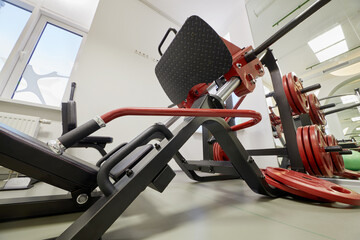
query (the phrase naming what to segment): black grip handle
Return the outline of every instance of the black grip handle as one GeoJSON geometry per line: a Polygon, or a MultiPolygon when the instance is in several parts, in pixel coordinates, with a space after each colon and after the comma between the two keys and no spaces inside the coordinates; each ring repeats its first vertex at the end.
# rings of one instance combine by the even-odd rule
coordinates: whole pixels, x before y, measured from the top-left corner
{"type": "Polygon", "coordinates": [[[315,84],[310,86],[309,86],[302,89],[301,92],[302,93],[307,93],[307,92],[315,90],[321,88],[321,85],[319,84],[315,84]]]}
{"type": "Polygon", "coordinates": [[[88,136],[96,131],[100,128],[100,125],[93,119],[74,129],[58,138],[58,139],[66,149],[70,147],[84,138],[88,136]]]}
{"type": "Polygon", "coordinates": [[[320,109],[321,110],[333,107],[337,106],[336,105],[335,103],[332,103],[328,104],[320,106],[319,110],[320,109]]]}
{"type": "Polygon", "coordinates": [[[161,57],[163,54],[161,50],[161,48],[168,36],[171,31],[174,32],[175,36],[177,34],[177,30],[173,28],[169,28],[165,34],[158,47],[158,51],[161,57]]]}

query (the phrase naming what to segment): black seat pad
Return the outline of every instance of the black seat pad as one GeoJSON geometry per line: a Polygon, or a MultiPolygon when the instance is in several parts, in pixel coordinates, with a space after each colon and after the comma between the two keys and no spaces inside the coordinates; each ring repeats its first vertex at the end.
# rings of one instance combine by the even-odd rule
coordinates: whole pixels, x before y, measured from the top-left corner
{"type": "Polygon", "coordinates": [[[157,77],[162,87],[169,98],[174,104],[178,104],[185,100],[191,88],[200,83],[209,83],[217,79],[229,71],[232,65],[232,57],[227,47],[219,36],[207,23],[197,16],[190,16],[176,35],[174,39],[165,52],[156,66],[155,71],[157,77]]]}
{"type": "Polygon", "coordinates": [[[96,166],[66,154],[58,155],[51,151],[46,144],[34,138],[20,132],[4,124],[0,123],[0,165],[24,174],[28,176],[66,190],[73,191],[81,189],[93,190],[97,185],[96,179],[98,170],[96,166]]]}

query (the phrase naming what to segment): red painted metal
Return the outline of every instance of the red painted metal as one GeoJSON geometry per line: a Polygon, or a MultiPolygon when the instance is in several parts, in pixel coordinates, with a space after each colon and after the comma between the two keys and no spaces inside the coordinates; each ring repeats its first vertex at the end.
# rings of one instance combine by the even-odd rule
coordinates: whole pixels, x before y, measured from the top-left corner
{"type": "Polygon", "coordinates": [[[350,179],[353,179],[358,180],[360,177],[360,173],[358,172],[353,171],[346,169],[345,169],[343,173],[337,175],[339,176],[350,179]]]}
{"type": "Polygon", "coordinates": [[[213,157],[215,161],[229,161],[229,159],[225,152],[224,151],[221,147],[218,142],[215,142],[213,145],[213,157]]]}
{"type": "Polygon", "coordinates": [[[230,42],[224,39],[222,39],[225,44],[229,50],[231,54],[233,59],[233,63],[231,69],[223,76],[228,80],[234,77],[240,77],[241,83],[238,88],[235,89],[234,93],[239,97],[247,94],[252,92],[255,87],[255,83],[253,80],[264,75],[264,70],[263,66],[258,58],[255,59],[248,63],[244,57],[246,53],[251,51],[252,47],[250,46],[242,49],[238,47],[230,42]]]}
{"type": "Polygon", "coordinates": [[[325,147],[327,147],[328,146],[325,139],[324,134],[320,130],[317,125],[311,125],[309,128],[309,133],[310,141],[314,156],[315,159],[322,175],[328,177],[332,177],[333,175],[333,166],[331,158],[330,153],[325,151],[325,147]]]}
{"type": "MultiPolygon", "coordinates": [[[[338,175],[344,173],[345,167],[342,155],[337,152],[332,152],[330,153],[334,169],[334,175],[338,175]]],[[[326,135],[325,138],[328,145],[329,146],[337,146],[338,144],[334,136],[332,135],[326,135]]]]}
{"type": "Polygon", "coordinates": [[[179,104],[178,105],[179,108],[191,108],[191,107],[196,100],[202,96],[208,93],[207,89],[210,84],[200,83],[191,88],[186,99],[187,100],[185,100],[179,104]]]}
{"type": "Polygon", "coordinates": [[[323,110],[320,110],[320,106],[321,106],[317,97],[313,94],[309,94],[308,96],[309,110],[309,114],[311,119],[314,124],[325,125],[326,125],[326,121],[325,117],[324,112],[323,110]]]}
{"type": "Polygon", "coordinates": [[[319,197],[326,199],[330,201],[346,203],[347,204],[360,206],[360,194],[328,181],[321,179],[302,173],[280,168],[274,168],[268,167],[266,170],[266,174],[278,181],[286,185],[319,197]]]}
{"type": "Polygon", "coordinates": [[[301,91],[303,88],[303,86],[299,78],[293,73],[288,73],[287,76],[287,84],[291,94],[290,94],[293,101],[299,111],[297,114],[304,113],[308,113],[308,104],[307,97],[306,93],[301,93],[301,91]]]}
{"type": "Polygon", "coordinates": [[[299,127],[297,130],[296,135],[298,148],[302,162],[306,171],[311,175],[315,175],[310,166],[308,158],[307,158],[303,142],[302,128],[304,127],[299,127]]]}
{"type": "Polygon", "coordinates": [[[311,165],[312,172],[313,172],[315,176],[322,176],[322,174],[314,157],[309,136],[309,126],[305,126],[304,128],[303,126],[302,132],[304,148],[310,167],[311,165]]]}
{"type": "Polygon", "coordinates": [[[291,94],[290,90],[289,89],[287,78],[287,77],[285,74],[282,79],[282,82],[285,94],[289,104],[293,112],[298,115],[299,113],[300,115],[300,112],[293,100],[291,94]]]}
{"type": "MultiPolygon", "coordinates": [[[[238,109],[238,108],[241,104],[245,98],[247,96],[245,95],[241,97],[240,97],[238,101],[234,106],[233,109],[238,109]]],[[[225,120],[227,122],[232,118],[230,117],[226,117],[225,120]]]]}
{"type": "Polygon", "coordinates": [[[235,131],[239,126],[243,128],[258,123],[261,119],[261,114],[255,111],[251,110],[245,110],[223,109],[205,109],[183,108],[120,108],[104,114],[101,117],[106,124],[116,118],[129,115],[146,116],[183,116],[206,117],[238,117],[253,118],[253,119],[241,124],[232,127],[231,129],[235,131]]]}
{"type": "Polygon", "coordinates": [[[308,193],[304,191],[291,187],[288,186],[272,178],[268,175],[267,176],[266,171],[263,171],[263,173],[265,177],[266,182],[270,185],[291,194],[305,198],[315,201],[320,202],[332,202],[327,199],[322,198],[308,193]]]}

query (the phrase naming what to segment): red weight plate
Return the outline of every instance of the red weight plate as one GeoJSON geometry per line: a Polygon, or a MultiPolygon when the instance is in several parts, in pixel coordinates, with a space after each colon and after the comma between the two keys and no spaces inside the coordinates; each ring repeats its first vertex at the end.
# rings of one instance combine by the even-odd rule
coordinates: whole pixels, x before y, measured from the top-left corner
{"type": "Polygon", "coordinates": [[[360,194],[328,181],[314,177],[309,175],[294,171],[280,168],[275,168],[267,167],[266,174],[278,181],[286,185],[308,193],[331,201],[340,202],[348,204],[360,206],[360,194]]]}
{"type": "Polygon", "coordinates": [[[298,115],[300,114],[300,111],[299,111],[294,103],[292,98],[291,95],[287,82],[287,77],[285,74],[282,79],[283,86],[285,93],[286,97],[291,108],[294,113],[298,115]]]}
{"type": "MultiPolygon", "coordinates": [[[[342,155],[337,152],[332,152],[330,153],[334,168],[334,174],[337,175],[343,173],[345,169],[345,167],[342,155]]],[[[325,138],[328,145],[329,146],[337,146],[338,144],[334,136],[332,135],[326,135],[325,138]]]]}
{"type": "Polygon", "coordinates": [[[314,201],[321,202],[329,202],[329,200],[319,197],[316,196],[308,193],[286,185],[280,182],[279,182],[272,178],[270,176],[263,172],[266,182],[270,185],[286,192],[294,195],[309,199],[314,201]]]}
{"type": "Polygon", "coordinates": [[[346,169],[345,169],[343,173],[338,174],[338,176],[339,176],[350,179],[354,179],[358,180],[360,177],[360,173],[358,172],[353,171],[346,169]]]}
{"type": "Polygon", "coordinates": [[[307,113],[308,111],[308,107],[307,94],[305,93],[301,93],[301,91],[303,88],[302,84],[299,78],[293,73],[288,73],[287,78],[287,84],[291,94],[293,101],[297,108],[301,113],[307,113]]]}
{"type": "Polygon", "coordinates": [[[332,177],[333,175],[333,166],[331,158],[330,153],[329,153],[325,151],[325,147],[327,147],[327,143],[326,142],[323,134],[320,130],[317,125],[311,125],[309,128],[309,133],[310,141],[314,156],[315,159],[322,175],[328,177],[332,177]]]}
{"type": "Polygon", "coordinates": [[[308,159],[306,155],[304,146],[303,145],[303,141],[302,128],[304,127],[299,127],[297,130],[296,134],[298,150],[299,150],[300,156],[302,160],[305,170],[311,175],[315,175],[312,170],[309,164],[308,159]]]}
{"type": "Polygon", "coordinates": [[[309,114],[314,124],[325,125],[326,125],[326,121],[325,116],[323,110],[320,110],[320,104],[318,98],[313,94],[309,94],[308,96],[309,110],[309,114]],[[311,115],[310,113],[311,111],[311,115]]]}
{"type": "Polygon", "coordinates": [[[310,166],[311,166],[312,172],[313,172],[315,176],[322,176],[322,174],[320,171],[316,161],[314,157],[314,155],[312,151],[309,135],[309,126],[305,126],[302,130],[303,142],[304,149],[310,166]]]}

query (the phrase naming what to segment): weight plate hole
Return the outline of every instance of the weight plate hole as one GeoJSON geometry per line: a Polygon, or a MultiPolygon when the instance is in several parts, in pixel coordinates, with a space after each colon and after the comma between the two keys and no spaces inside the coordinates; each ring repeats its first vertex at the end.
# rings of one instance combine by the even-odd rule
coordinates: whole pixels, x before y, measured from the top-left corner
{"type": "Polygon", "coordinates": [[[331,190],[332,189],[336,191],[342,193],[349,194],[352,192],[350,190],[343,188],[339,186],[331,186],[331,190]]]}

